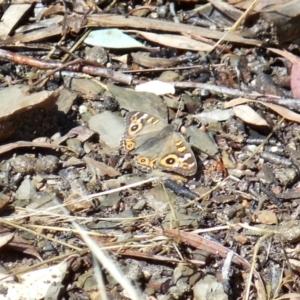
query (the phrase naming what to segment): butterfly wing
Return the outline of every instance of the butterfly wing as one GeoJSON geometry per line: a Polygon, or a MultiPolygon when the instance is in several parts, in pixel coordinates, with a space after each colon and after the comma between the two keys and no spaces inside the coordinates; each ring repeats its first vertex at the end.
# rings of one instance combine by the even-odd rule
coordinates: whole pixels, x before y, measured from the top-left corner
{"type": "Polygon", "coordinates": [[[195,174],[197,170],[197,162],[194,154],[191,148],[182,135],[177,132],[172,132],[168,137],[165,142],[156,162],[156,167],[163,170],[176,172],[185,176],[191,176],[195,174]]]}
{"type": "Polygon", "coordinates": [[[144,150],[138,149],[148,141],[154,138],[162,129],[168,125],[166,121],[161,118],[155,116],[147,113],[139,112],[130,112],[126,114],[125,119],[126,130],[122,139],[122,146],[126,152],[137,153],[144,150]]]}

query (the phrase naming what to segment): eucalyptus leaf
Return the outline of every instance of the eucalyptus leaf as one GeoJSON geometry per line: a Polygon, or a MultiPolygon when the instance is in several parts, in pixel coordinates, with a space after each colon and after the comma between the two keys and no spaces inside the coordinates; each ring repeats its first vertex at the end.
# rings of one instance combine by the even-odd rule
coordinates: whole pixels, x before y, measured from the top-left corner
{"type": "Polygon", "coordinates": [[[143,44],[139,42],[130,36],[126,34],[124,34],[121,30],[117,29],[101,29],[97,30],[94,30],[88,35],[84,41],[86,44],[94,46],[98,46],[106,48],[120,49],[133,48],[146,48],[143,44]]]}

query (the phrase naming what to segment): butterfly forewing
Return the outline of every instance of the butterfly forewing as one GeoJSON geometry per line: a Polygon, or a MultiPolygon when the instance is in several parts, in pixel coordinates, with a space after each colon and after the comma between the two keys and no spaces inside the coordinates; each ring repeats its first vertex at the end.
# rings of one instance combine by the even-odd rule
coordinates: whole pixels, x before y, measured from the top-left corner
{"type": "Polygon", "coordinates": [[[124,147],[125,151],[132,152],[136,151],[143,144],[150,139],[155,137],[168,123],[161,118],[160,118],[147,113],[137,112],[128,112],[125,118],[125,122],[126,128],[125,133],[122,139],[123,149],[124,147]]]}

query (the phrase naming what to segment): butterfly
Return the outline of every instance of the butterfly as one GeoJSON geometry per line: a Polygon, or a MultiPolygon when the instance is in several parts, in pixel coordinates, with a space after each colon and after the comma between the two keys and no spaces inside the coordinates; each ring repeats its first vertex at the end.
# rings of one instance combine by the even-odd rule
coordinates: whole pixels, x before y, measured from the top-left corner
{"type": "Polygon", "coordinates": [[[189,145],[181,134],[177,132],[172,124],[168,124],[163,118],[144,112],[135,111],[126,113],[125,120],[126,128],[121,143],[125,151],[133,154],[136,165],[143,170],[150,170],[157,169],[175,172],[185,176],[191,176],[195,174],[197,170],[197,162],[194,154],[189,145]]]}

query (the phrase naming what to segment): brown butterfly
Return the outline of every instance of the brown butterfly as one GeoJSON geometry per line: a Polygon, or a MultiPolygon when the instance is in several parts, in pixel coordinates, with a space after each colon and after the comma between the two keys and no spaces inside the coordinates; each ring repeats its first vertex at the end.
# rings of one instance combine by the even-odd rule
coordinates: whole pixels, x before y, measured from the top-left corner
{"type": "Polygon", "coordinates": [[[185,176],[191,176],[195,174],[197,170],[197,163],[193,152],[183,136],[177,132],[172,124],[168,124],[165,120],[160,117],[147,113],[135,111],[127,113],[125,120],[126,129],[121,142],[126,152],[129,152],[135,155],[135,162],[138,167],[148,170],[157,169],[176,172],[185,176]]]}

